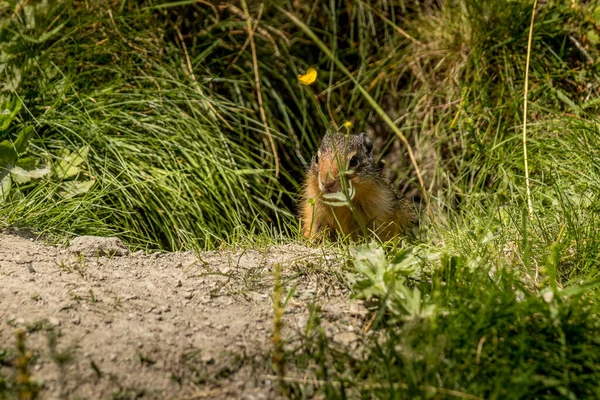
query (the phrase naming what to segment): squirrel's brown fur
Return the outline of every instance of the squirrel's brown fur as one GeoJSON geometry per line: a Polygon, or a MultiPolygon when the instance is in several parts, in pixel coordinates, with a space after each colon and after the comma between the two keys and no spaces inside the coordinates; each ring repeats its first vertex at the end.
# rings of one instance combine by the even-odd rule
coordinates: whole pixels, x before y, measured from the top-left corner
{"type": "Polygon", "coordinates": [[[323,139],[318,152],[314,157],[306,175],[304,194],[300,210],[304,237],[315,239],[327,231],[331,236],[338,234],[355,238],[367,231],[373,231],[381,240],[387,240],[394,236],[403,234],[414,218],[406,201],[400,198],[398,194],[373,165],[372,144],[364,132],[359,135],[346,135],[328,132],[323,139]],[[352,202],[352,209],[347,206],[331,206],[324,203],[323,194],[340,192],[348,183],[356,190],[352,202]]]}

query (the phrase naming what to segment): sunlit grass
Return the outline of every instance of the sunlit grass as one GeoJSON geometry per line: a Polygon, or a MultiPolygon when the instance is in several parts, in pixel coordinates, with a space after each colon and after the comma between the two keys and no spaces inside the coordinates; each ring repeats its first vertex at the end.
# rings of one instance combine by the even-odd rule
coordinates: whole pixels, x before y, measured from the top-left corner
{"type": "MultiPolygon", "coordinates": [[[[427,6],[415,1],[331,2],[280,2],[276,4],[303,24],[303,32],[274,4],[266,4],[255,32],[256,63],[251,55],[244,12],[233,3],[217,5],[145,2],[92,3],[89,9],[67,2],[33,8],[34,23],[13,4],[1,8],[4,45],[2,94],[20,98],[24,105],[10,129],[0,133],[0,140],[13,140],[24,125],[37,129],[28,153],[42,163],[59,162],[63,148],[74,152],[90,146],[77,180],[94,180],[91,190],[73,197],[60,196],[63,182],[52,177],[22,185],[9,207],[0,207],[1,226],[24,225],[62,241],[77,234],[119,235],[134,247],[211,249],[223,244],[262,246],[300,238],[295,215],[303,172],[325,130],[352,121],[352,132],[366,131],[374,140],[383,171],[408,198],[424,204],[423,194],[402,137],[412,146],[434,217],[422,225],[416,238],[385,245],[387,258],[409,250],[419,257],[414,275],[402,283],[402,290],[419,291],[421,297],[413,302],[428,314],[395,315],[393,311],[405,308],[400,291],[381,301],[361,358],[330,343],[317,326],[290,360],[317,380],[313,385],[292,381],[293,393],[309,397],[317,391],[334,398],[349,394],[399,398],[460,397],[503,398],[598,397],[597,288],[600,236],[598,229],[600,166],[600,134],[598,126],[598,5],[550,1],[540,5],[533,29],[529,84],[528,149],[533,215],[528,217],[522,133],[525,68],[532,1],[462,0],[427,6]],[[309,88],[300,85],[297,77],[313,67],[319,76],[309,88]],[[274,151],[262,120],[267,120],[281,165],[281,175],[276,179],[274,151]],[[256,92],[257,65],[265,114],[262,118],[256,92]],[[382,111],[394,122],[393,130],[381,120],[382,111]]],[[[259,8],[250,6],[249,15],[257,19],[259,8]]]]}

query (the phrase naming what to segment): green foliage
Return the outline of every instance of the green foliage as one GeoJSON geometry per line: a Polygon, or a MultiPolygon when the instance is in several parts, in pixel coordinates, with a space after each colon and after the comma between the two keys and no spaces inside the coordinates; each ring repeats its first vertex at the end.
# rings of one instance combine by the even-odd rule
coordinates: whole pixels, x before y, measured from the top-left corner
{"type": "Polygon", "coordinates": [[[421,270],[426,254],[417,254],[410,250],[401,250],[392,259],[388,260],[385,251],[374,243],[351,249],[352,259],[356,272],[348,276],[349,282],[353,283],[353,292],[358,299],[382,301],[381,307],[390,313],[401,321],[409,320],[420,317],[425,318],[432,314],[434,310],[433,306],[422,302],[421,291],[417,287],[410,288],[408,284],[408,278],[414,278],[415,273],[421,270]]]}
{"type": "MultiPolygon", "coordinates": [[[[131,7],[115,18],[108,4],[93,4],[93,10],[62,4],[43,3],[7,7],[8,15],[0,26],[0,32],[7,40],[2,66],[7,81],[18,82],[17,92],[27,111],[21,112],[8,135],[13,137],[16,130],[35,125],[37,135],[28,151],[52,173],[40,181],[23,180],[5,189],[12,191],[9,207],[0,210],[0,221],[8,225],[18,223],[58,237],[75,234],[120,235],[134,246],[158,248],[208,248],[233,240],[244,232],[271,235],[273,222],[283,232],[294,218],[283,206],[290,194],[273,176],[272,164],[265,161],[265,151],[250,133],[261,129],[261,124],[249,117],[247,105],[233,103],[212,90],[214,76],[196,75],[187,70],[187,53],[171,41],[157,38],[150,26],[160,30],[171,26],[157,9],[131,7]],[[123,35],[139,31],[134,43],[123,35]]],[[[207,51],[194,65],[211,54],[207,51]]]]}
{"type": "MultiPolygon", "coordinates": [[[[426,398],[449,395],[467,398],[595,398],[600,394],[595,383],[600,377],[600,367],[596,361],[600,355],[599,341],[595,332],[600,326],[596,289],[600,284],[600,280],[559,289],[549,286],[539,291],[526,288],[519,273],[511,267],[496,269],[476,256],[464,254],[414,258],[408,250],[401,250],[395,258],[389,259],[382,248],[373,245],[356,249],[355,267],[358,295],[379,300],[373,334],[366,337],[362,349],[351,351],[327,340],[324,335],[310,333],[303,346],[287,358],[297,360],[299,368],[310,368],[316,362],[318,382],[295,386],[296,393],[322,392],[332,398],[348,396],[369,396],[390,398],[426,398]],[[416,271],[420,277],[407,282],[406,276],[416,276],[416,271]],[[411,307],[422,312],[410,313],[411,307]]],[[[423,249],[410,248],[411,252],[424,253],[423,249]]]]}
{"type": "Polygon", "coordinates": [[[22,105],[16,98],[11,99],[4,99],[0,104],[0,132],[7,130],[10,124],[16,116],[20,110],[22,105]]]}
{"type": "MultiPolygon", "coordinates": [[[[3,40],[0,71],[14,104],[25,104],[8,133],[13,139],[23,126],[36,126],[29,155],[56,172],[58,160],[88,148],[88,157],[62,183],[56,174],[18,189],[26,203],[13,204],[12,217],[2,216],[3,225],[19,222],[52,234],[118,234],[134,245],[166,248],[211,247],[250,232],[271,236],[275,230],[288,233],[295,230],[296,194],[300,189],[301,175],[324,130],[353,120],[356,131],[368,130],[376,137],[386,173],[409,197],[419,201],[421,194],[406,153],[350,78],[281,11],[295,15],[326,44],[357,81],[393,120],[414,148],[434,205],[445,212],[491,193],[513,200],[521,194],[522,158],[519,142],[526,41],[531,10],[531,2],[464,0],[431,6],[413,2],[358,2],[272,3],[250,8],[252,17],[262,13],[255,37],[263,105],[258,105],[252,57],[248,44],[243,13],[234,3],[215,8],[190,2],[161,3],[148,0],[139,4],[94,2],[85,7],[69,2],[4,3],[0,11],[0,36],[3,40]],[[282,164],[282,176],[273,177],[274,158],[260,113],[262,106],[282,164]],[[312,87],[301,87],[296,75],[314,66],[320,75],[312,87]],[[51,203],[41,217],[38,201],[51,203]]],[[[597,110],[597,64],[591,61],[600,55],[593,43],[599,7],[551,1],[539,8],[534,31],[534,49],[531,65],[531,120],[541,123],[549,116],[564,121],[569,112],[586,119],[597,110]]],[[[533,152],[533,174],[539,160],[533,152]]]]}
{"type": "MultiPolygon", "coordinates": [[[[422,197],[405,149],[374,109],[386,112],[414,149],[434,211],[434,221],[424,220],[418,237],[399,250],[370,245],[356,248],[352,254],[354,269],[348,280],[356,296],[373,306],[373,325],[363,355],[335,347],[316,327],[293,362],[327,382],[314,389],[328,396],[422,398],[473,395],[489,398],[598,398],[598,321],[600,136],[598,125],[600,6],[595,2],[539,1],[534,28],[530,72],[529,159],[535,217],[527,217],[521,135],[526,46],[533,2],[521,0],[271,2],[251,4],[256,48],[262,101],[260,105],[244,14],[232,1],[211,8],[204,2],[162,2],[148,0],[140,2],[0,2],[0,91],[4,97],[0,112],[1,226],[22,224],[62,239],[75,234],[119,235],[135,247],[212,248],[225,242],[266,240],[272,242],[296,232],[295,203],[304,168],[324,131],[352,120],[357,132],[365,130],[375,139],[385,173],[407,197],[418,202],[422,197]],[[263,110],[281,162],[281,176],[274,176],[275,159],[261,114],[263,110]],[[302,88],[296,77],[311,67],[319,70],[314,85],[302,88]],[[300,20],[307,30],[301,31],[283,10],[300,20]],[[327,52],[317,45],[315,37],[327,46],[327,52]]],[[[352,193],[330,197],[331,204],[341,206],[352,193]]]]}
{"type": "MultiPolygon", "coordinates": [[[[0,204],[8,201],[11,194],[11,188],[14,182],[18,184],[28,182],[36,178],[40,178],[47,174],[48,170],[44,168],[36,169],[37,163],[34,158],[21,156],[27,151],[28,143],[33,134],[33,129],[30,125],[22,128],[14,142],[7,140],[0,141],[0,204]]],[[[0,134],[8,130],[11,123],[18,113],[21,108],[21,103],[15,99],[11,100],[3,100],[0,106],[0,134]]]]}

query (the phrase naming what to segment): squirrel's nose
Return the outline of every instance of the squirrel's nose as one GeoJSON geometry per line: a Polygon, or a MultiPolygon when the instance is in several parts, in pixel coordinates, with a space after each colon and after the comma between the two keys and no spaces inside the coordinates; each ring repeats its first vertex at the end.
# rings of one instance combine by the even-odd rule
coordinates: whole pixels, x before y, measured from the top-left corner
{"type": "Polygon", "coordinates": [[[339,191],[339,187],[338,180],[332,180],[334,179],[323,182],[321,190],[326,194],[333,193],[334,193],[339,191]]]}

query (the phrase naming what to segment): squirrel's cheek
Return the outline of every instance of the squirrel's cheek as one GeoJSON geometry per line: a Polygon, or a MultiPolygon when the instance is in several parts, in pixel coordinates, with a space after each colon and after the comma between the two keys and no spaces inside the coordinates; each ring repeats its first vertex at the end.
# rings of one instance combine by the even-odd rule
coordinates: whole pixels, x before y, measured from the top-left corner
{"type": "Polygon", "coordinates": [[[366,183],[364,179],[362,179],[360,178],[362,177],[355,175],[349,179],[349,182],[356,188],[360,188],[364,186],[365,186],[366,183]]]}

